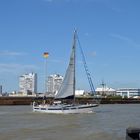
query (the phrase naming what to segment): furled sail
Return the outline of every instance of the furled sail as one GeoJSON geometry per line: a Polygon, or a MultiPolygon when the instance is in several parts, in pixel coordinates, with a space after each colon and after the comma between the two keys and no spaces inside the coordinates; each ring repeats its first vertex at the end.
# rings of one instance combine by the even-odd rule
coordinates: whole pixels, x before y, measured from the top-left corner
{"type": "Polygon", "coordinates": [[[75,91],[75,54],[76,38],[76,31],[74,34],[74,42],[72,47],[72,51],[71,53],[69,65],[66,72],[64,79],[60,88],[55,98],[65,98],[74,97],[75,91]]]}

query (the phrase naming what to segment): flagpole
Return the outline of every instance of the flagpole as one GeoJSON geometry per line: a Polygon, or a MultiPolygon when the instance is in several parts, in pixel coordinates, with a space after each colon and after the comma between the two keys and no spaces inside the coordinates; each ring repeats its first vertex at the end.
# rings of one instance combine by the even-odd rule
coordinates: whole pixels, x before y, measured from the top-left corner
{"type": "Polygon", "coordinates": [[[48,93],[47,92],[47,58],[45,58],[45,79],[44,90],[44,94],[48,93]]]}
{"type": "Polygon", "coordinates": [[[44,82],[45,82],[44,85],[44,96],[46,92],[47,94],[47,59],[49,55],[49,53],[47,52],[45,52],[44,55],[45,60],[44,65],[45,68],[43,69],[45,70],[44,75],[45,73],[44,79],[45,77],[44,82]]]}

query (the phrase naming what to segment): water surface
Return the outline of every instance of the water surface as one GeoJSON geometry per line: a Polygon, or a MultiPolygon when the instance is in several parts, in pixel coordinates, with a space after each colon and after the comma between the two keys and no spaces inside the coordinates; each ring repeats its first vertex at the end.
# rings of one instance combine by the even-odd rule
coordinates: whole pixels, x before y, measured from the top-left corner
{"type": "Polygon", "coordinates": [[[133,105],[135,104],[130,104],[120,105],[116,104],[114,105],[101,105],[94,109],[96,113],[89,114],[57,115],[41,113],[36,113],[32,112],[32,106],[0,106],[0,140],[56,140],[110,140],[125,140],[126,128],[131,127],[140,127],[140,104],[133,105]]]}

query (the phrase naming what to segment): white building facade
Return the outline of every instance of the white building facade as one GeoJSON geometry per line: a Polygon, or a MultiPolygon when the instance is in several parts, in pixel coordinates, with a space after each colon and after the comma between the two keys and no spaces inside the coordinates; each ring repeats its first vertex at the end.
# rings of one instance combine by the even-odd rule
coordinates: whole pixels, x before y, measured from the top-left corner
{"type": "Polygon", "coordinates": [[[122,96],[124,99],[124,97],[131,98],[140,97],[140,89],[138,88],[119,88],[121,89],[117,89],[116,94],[122,96]]]}
{"type": "Polygon", "coordinates": [[[75,96],[83,96],[85,92],[84,90],[75,90],[75,96]]]}
{"type": "Polygon", "coordinates": [[[35,73],[30,73],[22,75],[19,77],[19,92],[24,94],[27,95],[31,95],[37,93],[37,74],[35,73]]]}
{"type": "Polygon", "coordinates": [[[106,86],[104,87],[99,87],[95,89],[97,90],[95,90],[97,94],[102,95],[116,95],[116,90],[112,88],[110,88],[106,86]]]}
{"type": "Polygon", "coordinates": [[[47,87],[47,92],[51,94],[52,94],[52,95],[57,93],[61,85],[63,80],[63,76],[62,76],[58,74],[56,74],[48,76],[47,87]]]}

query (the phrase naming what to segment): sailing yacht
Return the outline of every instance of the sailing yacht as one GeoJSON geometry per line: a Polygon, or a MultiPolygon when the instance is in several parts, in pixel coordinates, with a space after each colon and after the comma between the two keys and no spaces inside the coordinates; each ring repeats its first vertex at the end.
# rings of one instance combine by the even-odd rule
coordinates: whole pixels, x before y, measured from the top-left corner
{"type": "Polygon", "coordinates": [[[65,104],[60,101],[54,101],[53,104],[43,104],[37,105],[34,101],[33,106],[33,111],[36,112],[48,113],[61,114],[78,113],[89,113],[93,112],[93,108],[99,105],[97,104],[79,104],[75,103],[75,82],[76,84],[75,75],[75,61],[76,53],[75,55],[76,49],[76,41],[77,33],[78,32],[74,31],[74,36],[73,40],[72,50],[68,67],[66,72],[65,75],[64,79],[60,88],[56,96],[55,95],[55,99],[73,99],[73,100],[72,104],[65,104]]]}

